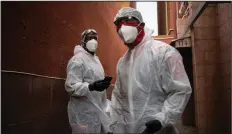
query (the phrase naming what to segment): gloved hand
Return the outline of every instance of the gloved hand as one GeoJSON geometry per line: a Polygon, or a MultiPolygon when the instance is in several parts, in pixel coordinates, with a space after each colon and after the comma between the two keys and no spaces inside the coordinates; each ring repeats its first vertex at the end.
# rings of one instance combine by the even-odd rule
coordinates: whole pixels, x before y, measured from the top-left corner
{"type": "Polygon", "coordinates": [[[95,90],[96,91],[103,91],[109,87],[110,85],[110,81],[102,80],[97,81],[93,82],[95,83],[89,84],[89,90],[91,91],[95,90]]]}
{"type": "Polygon", "coordinates": [[[162,125],[160,121],[158,120],[152,120],[150,121],[145,124],[146,125],[146,129],[140,134],[152,134],[158,131],[162,128],[162,125]]]}

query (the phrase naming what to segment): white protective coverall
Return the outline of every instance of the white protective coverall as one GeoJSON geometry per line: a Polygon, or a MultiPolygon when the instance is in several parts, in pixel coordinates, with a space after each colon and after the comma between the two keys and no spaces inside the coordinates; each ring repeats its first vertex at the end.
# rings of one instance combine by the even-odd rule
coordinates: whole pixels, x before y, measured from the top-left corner
{"type": "Polygon", "coordinates": [[[110,119],[106,112],[108,102],[106,94],[106,91],[99,92],[97,91],[89,91],[88,86],[91,83],[95,81],[104,79],[104,71],[102,66],[97,56],[95,54],[94,56],[90,54],[79,45],[74,48],[74,56],[69,60],[67,68],[67,78],[65,83],[65,87],[66,91],[71,95],[70,100],[68,106],[68,113],[70,126],[72,127],[72,133],[103,133],[109,132],[109,127],[110,119]]]}
{"type": "Polygon", "coordinates": [[[125,55],[121,57],[117,65],[117,77],[115,87],[112,93],[111,108],[111,112],[110,114],[112,122],[110,127],[114,133],[141,133],[146,128],[145,123],[151,120],[158,119],[164,127],[159,131],[154,134],[174,134],[178,133],[177,129],[172,124],[181,117],[190,97],[192,91],[189,80],[185,71],[182,60],[182,57],[176,49],[163,42],[154,40],[151,36],[153,32],[149,29],[145,27],[145,36],[141,43],[137,45],[134,49],[128,50],[125,55]]]}

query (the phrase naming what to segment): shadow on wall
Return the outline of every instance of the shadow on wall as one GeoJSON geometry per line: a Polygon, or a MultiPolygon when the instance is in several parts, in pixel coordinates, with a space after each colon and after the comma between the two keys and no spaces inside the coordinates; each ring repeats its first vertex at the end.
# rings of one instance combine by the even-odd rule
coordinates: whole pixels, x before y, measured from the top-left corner
{"type": "Polygon", "coordinates": [[[18,133],[27,134],[66,134],[71,133],[71,129],[69,128],[67,110],[67,105],[69,97],[64,89],[64,80],[60,79],[53,79],[30,75],[6,72],[2,71],[1,75],[2,79],[2,133],[7,134],[14,134],[18,133]]]}

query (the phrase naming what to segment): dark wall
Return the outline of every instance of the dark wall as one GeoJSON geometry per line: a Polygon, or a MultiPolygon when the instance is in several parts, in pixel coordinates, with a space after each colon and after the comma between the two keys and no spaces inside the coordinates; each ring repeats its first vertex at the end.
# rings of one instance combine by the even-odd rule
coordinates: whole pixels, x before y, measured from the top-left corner
{"type": "Polygon", "coordinates": [[[221,71],[221,76],[220,78],[222,82],[222,84],[218,93],[219,98],[217,102],[218,104],[218,122],[220,122],[220,132],[223,133],[231,133],[231,55],[232,37],[232,33],[231,29],[232,25],[232,13],[231,15],[232,9],[232,3],[223,3],[217,5],[218,17],[217,15],[219,30],[219,34],[220,40],[219,38],[220,45],[221,51],[220,55],[221,67],[220,73],[221,71]]]}
{"type": "MultiPolygon", "coordinates": [[[[66,76],[66,66],[68,61],[72,56],[75,45],[79,44],[80,39],[80,35],[85,29],[90,28],[96,29],[99,35],[99,48],[97,53],[104,67],[106,75],[112,75],[115,81],[116,67],[118,60],[126,50],[116,32],[115,27],[113,23],[113,19],[116,13],[121,7],[120,2],[28,2],[24,2],[1,2],[2,24],[2,70],[10,70],[37,74],[65,78],[66,76]]],[[[70,133],[68,122],[67,111],[68,95],[64,88],[64,80],[60,80],[22,74],[2,72],[2,133],[7,134],[66,134],[70,133]]],[[[112,90],[108,90],[108,96],[109,98],[112,90]]]]}
{"type": "Polygon", "coordinates": [[[13,70],[32,73],[65,78],[66,76],[66,64],[73,54],[73,50],[75,45],[79,44],[80,39],[80,35],[86,28],[95,28],[99,34],[99,47],[98,54],[107,74],[111,75],[115,78],[116,65],[118,60],[126,50],[126,48],[122,43],[117,34],[113,23],[113,19],[115,15],[120,8],[121,7],[120,2],[26,2],[2,2],[2,69],[7,70],[13,70]]]}
{"type": "Polygon", "coordinates": [[[67,109],[67,105],[69,97],[64,89],[64,80],[46,78],[35,76],[13,73],[3,72],[1,73],[2,85],[2,128],[1,132],[4,134],[67,134],[72,133],[68,123],[67,109]]]}

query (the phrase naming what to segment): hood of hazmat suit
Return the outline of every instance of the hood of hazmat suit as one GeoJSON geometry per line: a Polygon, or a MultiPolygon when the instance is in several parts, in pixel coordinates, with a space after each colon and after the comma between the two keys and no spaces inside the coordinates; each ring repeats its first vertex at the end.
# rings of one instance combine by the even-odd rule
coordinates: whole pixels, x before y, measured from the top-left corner
{"type": "Polygon", "coordinates": [[[90,54],[85,50],[81,46],[77,45],[74,50],[74,55],[69,61],[67,67],[67,78],[65,84],[65,88],[67,92],[68,92],[70,96],[70,100],[68,106],[68,110],[69,122],[73,133],[99,133],[103,131],[105,132],[109,132],[109,125],[110,121],[109,117],[106,112],[107,108],[108,100],[107,101],[106,91],[99,92],[95,91],[89,91],[88,86],[91,83],[98,80],[104,79],[104,71],[102,66],[97,56],[95,54],[94,56],[90,54]]]}
{"type": "Polygon", "coordinates": [[[180,118],[190,97],[192,91],[189,80],[185,71],[181,56],[177,50],[171,46],[163,42],[154,40],[151,36],[153,32],[147,28],[145,28],[145,36],[141,43],[134,48],[126,52],[124,56],[119,59],[117,66],[117,79],[112,93],[111,110],[110,114],[112,122],[110,128],[115,133],[141,133],[146,128],[145,123],[151,120],[159,120],[161,123],[163,128],[154,134],[174,134],[178,133],[177,129],[172,124],[180,118]]]}

